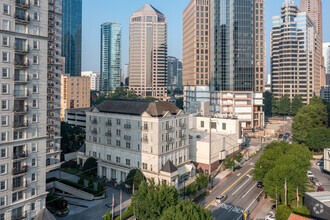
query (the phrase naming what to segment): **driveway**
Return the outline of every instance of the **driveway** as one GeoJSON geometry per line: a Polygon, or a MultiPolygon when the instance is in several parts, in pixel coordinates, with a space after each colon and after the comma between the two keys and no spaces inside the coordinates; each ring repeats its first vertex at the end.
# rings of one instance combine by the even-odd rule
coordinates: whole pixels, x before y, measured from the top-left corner
{"type": "Polygon", "coordinates": [[[315,164],[320,160],[312,160],[312,167],[310,169],[313,173],[316,178],[320,180],[325,191],[330,191],[330,175],[326,173],[321,171],[320,166],[319,166],[315,164]]]}

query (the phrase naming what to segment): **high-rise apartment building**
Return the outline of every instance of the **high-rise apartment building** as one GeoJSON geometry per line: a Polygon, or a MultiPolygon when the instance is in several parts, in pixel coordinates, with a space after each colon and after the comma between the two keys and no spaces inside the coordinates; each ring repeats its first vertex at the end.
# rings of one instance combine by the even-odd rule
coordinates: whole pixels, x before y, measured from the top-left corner
{"type": "Polygon", "coordinates": [[[262,95],[265,89],[265,53],[264,0],[247,0],[243,1],[225,0],[191,0],[183,13],[183,84],[185,87],[185,111],[190,112],[197,112],[201,111],[198,103],[206,102],[210,102],[212,112],[220,113],[221,117],[233,117],[239,119],[242,127],[252,129],[263,126],[264,119],[262,95]],[[227,97],[234,100],[228,102],[227,97]]]}
{"type": "Polygon", "coordinates": [[[47,167],[47,171],[54,169],[59,168],[60,164],[61,142],[61,131],[60,133],[61,125],[60,113],[61,91],[61,77],[63,69],[62,56],[61,58],[62,20],[62,1],[49,0],[48,3],[48,68],[47,79],[48,77],[47,86],[47,132],[47,147],[46,151],[47,155],[46,162],[47,167]]]}
{"type": "Polygon", "coordinates": [[[210,60],[210,52],[209,48],[210,44],[210,36],[209,32],[210,26],[210,19],[209,0],[201,1],[192,0],[185,9],[183,13],[183,85],[188,86],[202,86],[209,85],[209,80],[210,76],[209,72],[210,68],[209,66],[210,60]]]}
{"type": "Polygon", "coordinates": [[[105,92],[109,92],[113,91],[120,86],[121,78],[121,34],[122,30],[120,24],[112,23],[105,23],[101,25],[101,61],[100,90],[105,92]]]}
{"type": "Polygon", "coordinates": [[[74,76],[80,76],[81,72],[81,66],[82,34],[82,0],[62,0],[62,55],[65,59],[65,73],[74,76]]]}
{"type": "Polygon", "coordinates": [[[125,86],[126,80],[126,78],[129,77],[129,64],[125,64],[124,67],[122,75],[123,74],[122,78],[123,76],[123,83],[125,86]]]}
{"type": "Polygon", "coordinates": [[[88,71],[83,71],[81,74],[81,76],[85,77],[89,77],[90,79],[90,89],[96,91],[100,91],[100,72],[88,71]]]}
{"type": "Polygon", "coordinates": [[[176,89],[180,89],[181,90],[183,89],[182,84],[182,61],[179,59],[175,57],[169,56],[168,59],[168,67],[167,82],[168,90],[172,91],[176,89]]]}
{"type": "Polygon", "coordinates": [[[324,60],[325,74],[330,74],[330,42],[328,43],[323,43],[323,52],[324,60]]]}
{"type": "Polygon", "coordinates": [[[1,120],[0,129],[0,219],[32,219],[45,207],[46,189],[45,177],[46,173],[46,151],[47,101],[47,68],[48,34],[48,1],[37,0],[33,1],[23,0],[2,0],[0,6],[0,36],[1,40],[0,47],[0,89],[0,116],[1,120]]]}
{"type": "Polygon", "coordinates": [[[88,77],[71,76],[68,74],[66,74],[61,76],[61,88],[62,92],[61,101],[61,121],[64,121],[65,117],[65,109],[78,108],[86,108],[90,107],[90,78],[88,77]]]}
{"type": "Polygon", "coordinates": [[[272,87],[272,91],[276,98],[280,98],[287,93],[291,99],[296,95],[301,95],[305,104],[307,104],[312,97],[320,95],[321,83],[321,53],[320,51],[322,47],[317,29],[312,21],[306,12],[300,12],[294,2],[290,1],[286,1],[281,8],[281,15],[273,17],[271,40],[271,53],[272,87]],[[286,37],[283,37],[284,33],[286,37]]]}
{"type": "Polygon", "coordinates": [[[132,15],[130,18],[129,59],[129,88],[134,90],[143,97],[150,96],[157,98],[166,97],[167,91],[167,22],[165,16],[159,11],[149,4],[146,4],[132,15]]]}

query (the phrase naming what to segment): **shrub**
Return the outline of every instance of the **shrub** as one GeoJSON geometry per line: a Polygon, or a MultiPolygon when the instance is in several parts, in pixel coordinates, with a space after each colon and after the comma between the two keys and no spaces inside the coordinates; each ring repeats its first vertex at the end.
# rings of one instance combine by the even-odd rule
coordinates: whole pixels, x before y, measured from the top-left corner
{"type": "Polygon", "coordinates": [[[77,167],[77,162],[75,161],[70,160],[68,161],[67,161],[62,164],[61,163],[61,168],[77,168],[78,166],[77,167]]]}
{"type": "Polygon", "coordinates": [[[58,180],[59,179],[55,177],[51,177],[47,179],[46,178],[46,183],[48,183],[53,182],[58,180]]]}
{"type": "Polygon", "coordinates": [[[78,182],[78,184],[82,185],[86,184],[84,183],[84,179],[85,178],[81,177],[78,182]]]}
{"type": "Polygon", "coordinates": [[[68,202],[65,200],[56,196],[51,194],[47,194],[46,201],[47,205],[48,205],[60,211],[62,211],[67,208],[68,202]]]}
{"type": "Polygon", "coordinates": [[[94,182],[91,178],[88,183],[88,188],[95,190],[94,189],[94,182]]]}
{"type": "Polygon", "coordinates": [[[141,182],[145,180],[145,178],[142,172],[138,169],[132,169],[128,174],[125,181],[125,184],[130,186],[132,188],[134,183],[134,188],[137,189],[141,183],[141,182]]]}
{"type": "Polygon", "coordinates": [[[91,157],[87,159],[83,167],[83,171],[91,175],[95,175],[97,172],[97,160],[95,158],[91,157]]]}
{"type": "MultiPolygon", "coordinates": [[[[121,220],[126,220],[133,216],[134,215],[134,211],[132,205],[130,205],[122,215],[121,220]]],[[[116,219],[115,217],[115,220],[120,220],[120,216],[119,215],[116,219]]]]}
{"type": "Polygon", "coordinates": [[[100,182],[98,182],[98,184],[97,189],[98,193],[103,193],[104,192],[103,188],[104,184],[100,182]]]}

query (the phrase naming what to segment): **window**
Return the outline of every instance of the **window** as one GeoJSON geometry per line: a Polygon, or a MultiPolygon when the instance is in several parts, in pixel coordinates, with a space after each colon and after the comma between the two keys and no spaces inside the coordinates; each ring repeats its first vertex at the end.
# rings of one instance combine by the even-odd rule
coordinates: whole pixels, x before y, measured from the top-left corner
{"type": "Polygon", "coordinates": [[[1,109],[4,110],[8,110],[8,101],[6,100],[2,100],[1,103],[1,109]]]}
{"type": "Polygon", "coordinates": [[[212,129],[216,129],[217,128],[216,123],[217,122],[211,122],[211,127],[212,129]]]}
{"type": "Polygon", "coordinates": [[[120,163],[120,157],[116,157],[116,163],[120,163]]]}
{"type": "Polygon", "coordinates": [[[2,29],[4,30],[8,30],[9,32],[9,25],[10,27],[9,22],[8,20],[3,20],[2,25],[2,29]]]}
{"type": "Polygon", "coordinates": [[[7,189],[6,188],[6,181],[1,181],[0,184],[0,191],[3,190],[7,189]]]}
{"type": "Polygon", "coordinates": [[[36,188],[32,188],[31,192],[31,196],[35,196],[36,194],[36,188]]]}
{"type": "Polygon", "coordinates": [[[10,15],[10,12],[9,5],[5,4],[3,6],[3,14],[8,15],[10,15]]]}
{"type": "Polygon", "coordinates": [[[201,127],[204,128],[204,121],[201,121],[201,127]]]}
{"type": "Polygon", "coordinates": [[[9,62],[9,53],[7,52],[3,52],[2,55],[2,61],[5,62],[9,62]]]}
{"type": "Polygon", "coordinates": [[[8,84],[2,84],[2,94],[8,94],[8,84]]]}
{"type": "Polygon", "coordinates": [[[121,124],[121,120],[119,119],[117,119],[117,125],[120,125],[121,124]]]}
{"type": "Polygon", "coordinates": [[[2,68],[2,77],[5,78],[9,78],[9,68],[2,68]]]}
{"type": "Polygon", "coordinates": [[[121,146],[120,140],[116,140],[116,146],[119,147],[121,146]]]}
{"type": "Polygon", "coordinates": [[[226,123],[222,123],[222,130],[226,130],[226,123]]]}
{"type": "Polygon", "coordinates": [[[119,136],[121,135],[121,130],[117,129],[116,131],[116,135],[119,136]]]}
{"type": "Polygon", "coordinates": [[[31,164],[31,166],[36,166],[36,162],[35,158],[33,158],[31,164]]]}
{"type": "Polygon", "coordinates": [[[32,143],[31,148],[32,152],[36,152],[37,150],[37,148],[36,143],[32,143]]]}
{"type": "Polygon", "coordinates": [[[9,46],[9,37],[7,36],[3,36],[2,39],[2,45],[5,46],[9,46]]]}
{"type": "Polygon", "coordinates": [[[33,122],[37,122],[37,115],[35,114],[33,114],[32,119],[33,122]]]}
{"type": "Polygon", "coordinates": [[[1,116],[1,126],[7,126],[8,124],[8,119],[7,121],[8,117],[9,116],[1,116]]]}
{"type": "Polygon", "coordinates": [[[37,106],[37,100],[33,100],[32,105],[33,108],[36,108],[37,106]]]}
{"type": "Polygon", "coordinates": [[[38,56],[34,55],[33,58],[33,64],[38,64],[38,56]]]}
{"type": "Polygon", "coordinates": [[[0,174],[5,174],[6,172],[6,165],[1,165],[0,168],[0,174]]]}
{"type": "Polygon", "coordinates": [[[0,215],[0,220],[5,220],[5,215],[6,214],[2,213],[0,215]]]}
{"type": "Polygon", "coordinates": [[[39,6],[39,0],[34,0],[34,4],[35,6],[39,6]]]}
{"type": "Polygon", "coordinates": [[[34,211],[36,209],[35,204],[36,203],[32,203],[31,206],[31,211],[34,211]]]}
{"type": "Polygon", "coordinates": [[[14,131],[14,136],[13,134],[14,138],[13,136],[14,140],[22,139],[23,137],[23,132],[21,131],[14,131]]]}
{"type": "Polygon", "coordinates": [[[1,149],[1,156],[0,154],[1,158],[5,158],[7,156],[6,153],[6,149],[1,149]]]}
{"type": "MultiPolygon", "coordinates": [[[[0,197],[0,207],[5,205],[5,197],[0,197]]],[[[0,220],[2,220],[2,218],[0,218],[0,220]]]]}
{"type": "Polygon", "coordinates": [[[126,142],[126,148],[129,149],[131,148],[131,146],[130,142],[126,142]]]}
{"type": "Polygon", "coordinates": [[[12,194],[12,202],[15,202],[23,199],[23,191],[22,191],[12,194]]]}
{"type": "Polygon", "coordinates": [[[147,166],[148,168],[147,163],[142,163],[143,166],[142,166],[144,170],[147,170],[147,166]]]}
{"type": "Polygon", "coordinates": [[[128,159],[126,159],[126,165],[129,166],[130,166],[130,160],[128,159]]]}
{"type": "Polygon", "coordinates": [[[36,174],[34,173],[32,173],[31,177],[31,181],[36,181],[36,174]]]}
{"type": "Polygon", "coordinates": [[[107,155],[107,160],[110,161],[111,161],[111,155],[107,155]]]}
{"type": "Polygon", "coordinates": [[[37,93],[38,92],[38,88],[37,85],[33,85],[33,93],[37,93]]]}
{"type": "Polygon", "coordinates": [[[39,21],[39,13],[38,12],[34,12],[33,19],[37,21],[39,21]]]}
{"type": "Polygon", "coordinates": [[[38,41],[33,41],[33,49],[35,50],[39,49],[39,45],[38,41]]]}

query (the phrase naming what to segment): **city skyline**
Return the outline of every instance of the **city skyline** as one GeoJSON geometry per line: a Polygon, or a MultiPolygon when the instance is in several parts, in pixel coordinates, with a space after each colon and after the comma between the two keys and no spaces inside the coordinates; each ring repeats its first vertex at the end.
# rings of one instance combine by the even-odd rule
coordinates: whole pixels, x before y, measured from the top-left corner
{"type": "MultiPolygon", "coordinates": [[[[124,64],[128,63],[129,57],[129,18],[133,12],[137,10],[145,4],[149,3],[164,13],[167,18],[168,24],[168,55],[180,58],[182,58],[182,14],[184,9],[188,4],[190,0],[185,0],[179,2],[171,0],[164,2],[154,0],[144,1],[125,0],[129,3],[123,5],[119,2],[109,2],[104,0],[100,0],[99,4],[94,4],[90,1],[83,0],[83,28],[82,63],[82,71],[99,71],[100,48],[94,45],[99,45],[100,41],[99,27],[102,23],[109,22],[114,22],[122,24],[122,69],[124,64]],[[97,12],[98,16],[91,16],[97,12]]],[[[284,1],[280,0],[281,1],[269,1],[265,3],[265,24],[266,54],[266,70],[267,74],[270,73],[270,38],[272,17],[279,13],[284,1]]],[[[324,24],[323,31],[323,42],[330,42],[330,29],[324,24]]],[[[322,1],[323,5],[323,9],[330,8],[330,1],[322,1]]],[[[323,12],[323,21],[330,20],[330,14],[323,12]]],[[[300,0],[295,0],[296,5],[300,8],[300,0]]]]}

